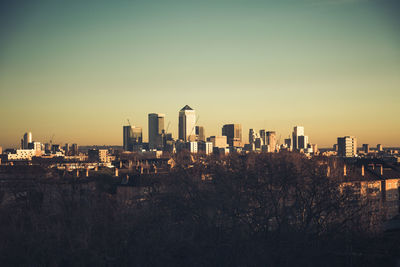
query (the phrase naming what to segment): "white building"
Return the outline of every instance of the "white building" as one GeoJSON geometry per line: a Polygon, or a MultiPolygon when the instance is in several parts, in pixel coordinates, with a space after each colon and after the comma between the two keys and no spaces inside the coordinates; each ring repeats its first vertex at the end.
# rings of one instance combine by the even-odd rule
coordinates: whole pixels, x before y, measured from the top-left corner
{"type": "Polygon", "coordinates": [[[194,138],[190,138],[192,135],[195,136],[195,132],[196,117],[195,112],[192,108],[187,105],[186,106],[182,108],[179,112],[179,139],[185,141],[189,141],[190,139],[195,140],[195,137],[194,138]]]}
{"type": "Polygon", "coordinates": [[[9,161],[12,160],[31,160],[32,158],[33,157],[37,155],[37,151],[33,149],[17,149],[15,154],[7,154],[7,157],[9,161]]]}

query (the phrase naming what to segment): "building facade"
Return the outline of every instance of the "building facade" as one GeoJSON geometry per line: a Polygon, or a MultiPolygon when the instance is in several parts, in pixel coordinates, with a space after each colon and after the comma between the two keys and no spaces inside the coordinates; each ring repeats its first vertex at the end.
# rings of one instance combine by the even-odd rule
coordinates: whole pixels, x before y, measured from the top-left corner
{"type": "Polygon", "coordinates": [[[195,112],[192,108],[187,105],[186,106],[182,108],[179,112],[179,126],[178,124],[179,132],[179,139],[185,141],[193,140],[196,138],[191,138],[191,136],[195,136],[195,131],[196,117],[195,112]]]}
{"type": "Polygon", "coordinates": [[[343,157],[355,157],[357,154],[357,142],[356,137],[352,136],[347,136],[343,137],[338,137],[337,140],[338,156],[343,157]]]}
{"type": "Polygon", "coordinates": [[[162,149],[163,147],[163,140],[162,136],[164,132],[164,128],[165,114],[156,113],[152,113],[148,115],[148,125],[149,129],[148,133],[149,139],[149,149],[162,149]]]}

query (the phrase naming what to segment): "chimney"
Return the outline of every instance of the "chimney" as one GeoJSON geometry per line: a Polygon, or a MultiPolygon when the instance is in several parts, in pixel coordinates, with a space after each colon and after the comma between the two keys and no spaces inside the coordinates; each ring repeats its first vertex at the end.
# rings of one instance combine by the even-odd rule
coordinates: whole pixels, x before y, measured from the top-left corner
{"type": "Polygon", "coordinates": [[[327,166],[327,177],[330,177],[330,166],[327,166]]]}
{"type": "Polygon", "coordinates": [[[89,168],[86,168],[86,177],[89,177],[89,168]]]}
{"type": "Polygon", "coordinates": [[[361,174],[364,178],[365,172],[364,165],[362,165],[361,172],[361,174]]]}
{"type": "Polygon", "coordinates": [[[380,165],[380,175],[383,176],[383,165],[380,165]]]}
{"type": "Polygon", "coordinates": [[[115,168],[115,176],[118,177],[119,176],[118,169],[119,168],[115,168]]]}
{"type": "Polygon", "coordinates": [[[344,164],[343,171],[344,176],[348,175],[347,174],[346,164],[344,164]]]}
{"type": "Polygon", "coordinates": [[[76,173],[76,177],[79,177],[79,170],[77,168],[76,173]]]}

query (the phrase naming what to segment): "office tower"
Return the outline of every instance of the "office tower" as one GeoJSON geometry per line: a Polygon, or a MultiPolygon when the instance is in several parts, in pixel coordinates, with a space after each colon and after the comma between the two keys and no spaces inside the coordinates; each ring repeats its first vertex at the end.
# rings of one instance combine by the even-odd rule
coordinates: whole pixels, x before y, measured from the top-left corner
{"type": "Polygon", "coordinates": [[[364,153],[368,154],[370,152],[369,149],[369,144],[363,144],[362,149],[364,152],[364,153]]]}
{"type": "Polygon", "coordinates": [[[249,143],[252,144],[255,142],[256,134],[254,130],[253,129],[249,129],[249,143]]]}
{"type": "Polygon", "coordinates": [[[203,141],[204,143],[205,139],[205,131],[203,126],[196,126],[195,128],[195,132],[197,141],[203,141]]]}
{"type": "Polygon", "coordinates": [[[292,140],[289,135],[289,138],[285,139],[284,138],[284,143],[287,148],[291,149],[292,145],[292,140]]]}
{"type": "Polygon", "coordinates": [[[178,127],[179,129],[179,139],[184,141],[188,141],[190,138],[190,136],[195,135],[195,131],[196,117],[195,112],[192,108],[187,105],[186,104],[179,112],[179,123],[178,127]]]}
{"type": "Polygon", "coordinates": [[[213,147],[222,148],[226,148],[228,146],[227,141],[227,137],[225,136],[209,136],[211,137],[207,138],[207,142],[212,142],[213,146],[213,147]]]}
{"type": "Polygon", "coordinates": [[[381,144],[377,144],[377,150],[378,152],[382,152],[383,150],[383,146],[381,144]]]}
{"type": "Polygon", "coordinates": [[[264,145],[268,145],[267,144],[266,132],[265,129],[261,129],[259,132],[260,137],[264,145]]]}
{"type": "Polygon", "coordinates": [[[78,145],[76,144],[72,144],[71,153],[73,155],[78,155],[79,154],[78,151],[78,145]]]}
{"type": "Polygon", "coordinates": [[[152,114],[148,114],[148,125],[149,133],[148,131],[149,141],[149,149],[162,149],[163,146],[162,141],[162,135],[164,132],[164,126],[165,114],[155,113],[150,113],[152,114]]]}
{"type": "Polygon", "coordinates": [[[346,136],[344,137],[339,137],[337,138],[338,152],[338,156],[343,157],[355,157],[357,154],[357,142],[356,137],[352,136],[346,136]]]}
{"type": "Polygon", "coordinates": [[[142,129],[141,127],[137,127],[133,126],[131,129],[131,135],[130,142],[134,148],[137,145],[141,145],[143,142],[142,133],[142,129]]]}
{"type": "Polygon", "coordinates": [[[308,147],[308,136],[304,136],[305,135],[301,136],[298,136],[298,148],[299,150],[302,149],[304,150],[305,149],[308,147]]]}
{"type": "Polygon", "coordinates": [[[1,155],[3,151],[1,145],[0,148],[0,155],[1,155]]]}
{"type": "Polygon", "coordinates": [[[108,151],[109,150],[103,149],[89,149],[88,152],[88,161],[91,162],[100,162],[104,163],[105,162],[109,162],[108,151]]]}
{"type": "Polygon", "coordinates": [[[211,154],[213,151],[213,143],[211,142],[205,142],[202,141],[198,142],[198,151],[203,153],[207,155],[211,154]]]}
{"type": "MultiPolygon", "coordinates": [[[[292,135],[292,140],[293,150],[297,150],[301,148],[304,148],[304,146],[303,147],[299,147],[299,138],[300,136],[304,136],[304,127],[302,126],[295,126],[292,135]]],[[[302,143],[304,144],[304,142],[302,143]]]]}
{"type": "Polygon", "coordinates": [[[269,146],[269,152],[275,152],[277,143],[276,138],[276,132],[274,131],[267,131],[266,134],[266,140],[265,144],[269,146]]]}
{"type": "Polygon", "coordinates": [[[70,155],[71,151],[70,150],[70,146],[67,142],[64,147],[64,154],[66,155],[70,155]]]}
{"type": "Polygon", "coordinates": [[[28,149],[29,144],[32,143],[32,133],[30,132],[28,132],[24,134],[23,139],[22,149],[28,149]]]}
{"type": "Polygon", "coordinates": [[[129,151],[131,150],[130,146],[130,142],[132,133],[132,128],[129,124],[128,126],[123,126],[123,150],[125,151],[129,151]]]}
{"type": "Polygon", "coordinates": [[[227,124],[223,126],[222,131],[222,136],[226,136],[227,138],[227,143],[230,145],[228,146],[238,147],[242,147],[242,129],[241,124],[227,124]]]}

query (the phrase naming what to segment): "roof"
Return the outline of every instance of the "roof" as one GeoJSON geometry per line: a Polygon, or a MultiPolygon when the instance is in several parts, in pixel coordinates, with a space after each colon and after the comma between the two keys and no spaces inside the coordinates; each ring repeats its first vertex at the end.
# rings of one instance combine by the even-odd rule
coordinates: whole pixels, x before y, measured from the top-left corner
{"type": "Polygon", "coordinates": [[[186,105],[181,109],[181,111],[188,110],[193,110],[190,106],[186,105]]]}

